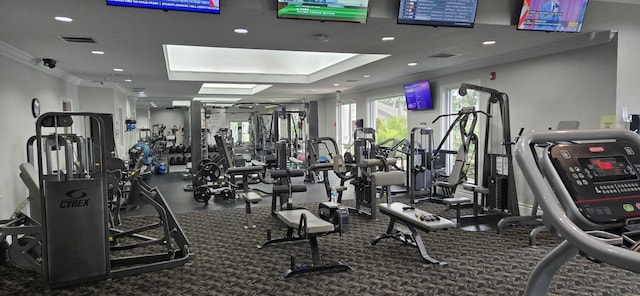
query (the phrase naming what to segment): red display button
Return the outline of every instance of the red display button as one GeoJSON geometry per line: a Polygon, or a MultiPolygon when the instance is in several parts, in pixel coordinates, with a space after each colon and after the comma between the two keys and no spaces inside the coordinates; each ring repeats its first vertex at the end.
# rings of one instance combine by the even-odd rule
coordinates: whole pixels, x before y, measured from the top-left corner
{"type": "Polygon", "coordinates": [[[599,146],[597,147],[589,147],[589,151],[593,153],[600,153],[605,151],[604,148],[604,147],[599,146]]]}

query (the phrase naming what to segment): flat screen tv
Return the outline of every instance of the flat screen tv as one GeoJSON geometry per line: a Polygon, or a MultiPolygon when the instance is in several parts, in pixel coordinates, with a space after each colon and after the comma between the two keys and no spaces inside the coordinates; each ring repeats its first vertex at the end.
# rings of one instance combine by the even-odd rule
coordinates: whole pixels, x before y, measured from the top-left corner
{"type": "Polygon", "coordinates": [[[580,32],[583,22],[589,0],[523,0],[523,3],[517,27],[520,30],[544,31],[553,32],[580,32]]]}
{"type": "Polygon", "coordinates": [[[409,24],[433,26],[459,27],[470,28],[474,28],[477,6],[477,0],[450,0],[446,1],[436,0],[400,0],[399,4],[397,24],[409,24]]]}
{"type": "Polygon", "coordinates": [[[327,21],[340,21],[349,22],[366,23],[368,12],[368,4],[369,0],[302,0],[295,1],[287,0],[278,0],[277,15],[278,18],[288,18],[327,21]]]}
{"type": "Polygon", "coordinates": [[[429,110],[434,109],[429,80],[418,82],[404,85],[404,90],[407,108],[407,110],[429,110]]]}
{"type": "Polygon", "coordinates": [[[218,14],[220,13],[219,0],[157,0],[153,1],[145,0],[107,0],[107,5],[119,6],[134,7],[168,10],[186,11],[193,12],[198,12],[218,14]]]}

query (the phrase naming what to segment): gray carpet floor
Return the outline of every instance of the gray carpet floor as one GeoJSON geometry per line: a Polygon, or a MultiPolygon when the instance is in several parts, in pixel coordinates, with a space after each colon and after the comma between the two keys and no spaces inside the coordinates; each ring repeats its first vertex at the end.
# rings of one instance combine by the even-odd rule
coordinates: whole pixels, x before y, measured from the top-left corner
{"type": "MultiPolygon", "coordinates": [[[[176,214],[190,242],[192,255],[188,264],[180,267],[51,291],[50,295],[522,295],[529,274],[539,260],[561,241],[547,233],[540,234],[538,247],[532,248],[527,245],[530,226],[518,226],[507,229],[501,236],[493,232],[467,232],[457,229],[422,234],[428,250],[433,257],[448,262],[448,266],[434,266],[422,260],[417,249],[394,240],[382,240],[376,245],[370,245],[371,240],[387,228],[388,218],[382,214],[377,221],[351,214],[349,232],[342,235],[334,234],[318,238],[323,261],[340,261],[354,267],[355,271],[345,272],[308,274],[284,280],[283,276],[289,265],[291,254],[296,255],[298,264],[311,263],[308,241],[302,241],[277,244],[258,250],[256,246],[265,241],[267,229],[271,228],[274,238],[282,236],[285,231],[279,221],[271,216],[267,207],[256,207],[253,216],[258,228],[250,230],[243,229],[245,216],[243,208],[229,208],[176,214]]],[[[550,295],[640,295],[640,276],[603,264],[596,264],[577,256],[563,267],[554,278],[550,290],[550,295]]],[[[0,295],[42,295],[42,279],[38,274],[18,269],[7,262],[0,269],[0,295]]],[[[421,203],[417,207],[451,218],[455,211],[444,211],[443,204],[421,203]]],[[[137,216],[124,218],[124,225],[143,225],[151,217],[137,216]]],[[[302,204],[315,212],[318,203],[302,204]]]]}

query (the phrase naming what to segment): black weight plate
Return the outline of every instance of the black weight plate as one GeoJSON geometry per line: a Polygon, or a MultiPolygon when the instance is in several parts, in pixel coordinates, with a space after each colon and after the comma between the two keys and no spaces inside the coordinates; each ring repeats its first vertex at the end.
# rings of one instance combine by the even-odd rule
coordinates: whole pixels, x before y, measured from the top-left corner
{"type": "Polygon", "coordinates": [[[198,186],[194,191],[194,199],[199,202],[205,203],[209,201],[211,197],[211,192],[210,192],[208,187],[204,186],[198,186]]]}

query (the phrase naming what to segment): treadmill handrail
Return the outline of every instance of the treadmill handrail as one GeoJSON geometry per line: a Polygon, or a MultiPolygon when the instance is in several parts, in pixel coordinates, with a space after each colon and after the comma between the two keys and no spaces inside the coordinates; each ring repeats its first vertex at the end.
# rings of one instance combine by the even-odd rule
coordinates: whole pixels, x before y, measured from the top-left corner
{"type": "Polygon", "coordinates": [[[582,141],[616,139],[630,141],[640,146],[640,137],[635,133],[629,130],[619,129],[596,129],[592,130],[554,131],[527,132],[516,145],[515,154],[516,159],[536,198],[544,212],[543,218],[545,225],[550,225],[565,239],[575,247],[590,256],[600,261],[635,272],[640,274],[640,253],[619,247],[613,246],[587,233],[574,223],[560,206],[555,198],[555,194],[549,183],[545,181],[535,160],[533,150],[534,145],[563,141],[582,141]]]}

